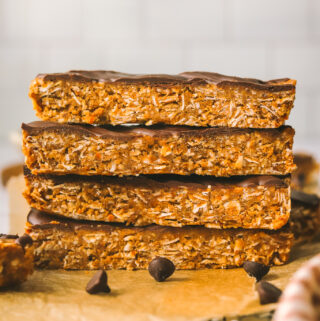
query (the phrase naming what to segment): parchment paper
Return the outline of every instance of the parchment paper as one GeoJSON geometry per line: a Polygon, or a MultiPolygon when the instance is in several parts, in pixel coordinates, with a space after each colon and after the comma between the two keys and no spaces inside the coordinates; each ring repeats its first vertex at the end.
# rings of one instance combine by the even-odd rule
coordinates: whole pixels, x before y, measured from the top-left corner
{"type": "MultiPolygon", "coordinates": [[[[242,268],[225,270],[176,271],[172,277],[165,282],[161,283],[154,281],[146,271],[108,271],[109,283],[112,290],[111,294],[90,295],[86,293],[85,287],[94,271],[36,271],[32,277],[19,288],[0,292],[0,319],[4,316],[6,321],[24,320],[47,321],[68,321],[79,320],[83,321],[134,320],[145,321],[168,320],[172,321],[220,319],[224,316],[235,316],[266,312],[275,309],[275,304],[260,306],[254,287],[255,280],[246,274],[242,268]]],[[[265,279],[283,289],[288,282],[291,276],[303,263],[320,251],[320,241],[310,244],[306,244],[293,251],[291,262],[284,266],[272,268],[265,279]]]]}

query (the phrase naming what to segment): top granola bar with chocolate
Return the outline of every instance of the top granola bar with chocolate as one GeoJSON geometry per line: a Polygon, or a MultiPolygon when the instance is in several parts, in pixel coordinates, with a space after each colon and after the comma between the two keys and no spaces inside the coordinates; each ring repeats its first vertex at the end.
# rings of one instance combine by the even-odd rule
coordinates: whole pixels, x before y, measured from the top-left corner
{"type": "Polygon", "coordinates": [[[160,123],[172,125],[240,127],[245,128],[277,128],[284,124],[293,106],[296,81],[289,78],[266,81],[249,78],[232,77],[210,72],[186,72],[176,75],[142,75],[128,74],[111,71],[70,71],[65,73],[43,74],[38,75],[31,83],[29,95],[32,100],[38,117],[44,120],[63,122],[84,123],[104,125],[108,124],[115,125],[131,123],[150,125],[160,123]]]}

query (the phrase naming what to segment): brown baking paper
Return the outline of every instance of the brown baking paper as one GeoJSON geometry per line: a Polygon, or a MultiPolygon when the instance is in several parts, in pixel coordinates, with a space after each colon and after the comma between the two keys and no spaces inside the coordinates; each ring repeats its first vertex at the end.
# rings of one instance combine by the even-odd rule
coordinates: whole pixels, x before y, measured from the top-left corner
{"type": "MultiPolygon", "coordinates": [[[[109,285],[112,291],[110,294],[89,295],[85,290],[85,286],[94,272],[50,270],[36,271],[33,276],[18,289],[0,292],[0,314],[7,321],[23,320],[68,321],[78,320],[85,321],[132,320],[147,321],[170,320],[175,321],[220,319],[224,316],[235,316],[255,314],[259,314],[275,309],[275,304],[261,306],[258,301],[258,297],[254,289],[255,280],[248,276],[243,269],[220,270],[177,271],[167,281],[160,283],[151,278],[147,271],[108,271],[109,285]]],[[[264,279],[283,289],[288,282],[291,276],[302,264],[320,251],[320,241],[310,244],[306,244],[297,249],[293,250],[291,262],[285,266],[273,267],[264,279]]],[[[244,320],[253,320],[251,317],[244,320]]]]}

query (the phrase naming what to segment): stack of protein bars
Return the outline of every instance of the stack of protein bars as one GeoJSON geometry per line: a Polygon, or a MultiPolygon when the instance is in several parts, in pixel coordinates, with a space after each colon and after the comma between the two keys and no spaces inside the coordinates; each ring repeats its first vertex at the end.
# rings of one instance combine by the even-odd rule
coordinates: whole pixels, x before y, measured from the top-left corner
{"type": "Polygon", "coordinates": [[[44,121],[23,124],[23,148],[26,158],[26,197],[32,208],[28,216],[27,231],[34,239],[36,265],[40,267],[75,269],[145,269],[154,257],[161,256],[172,260],[178,269],[222,268],[240,266],[246,261],[255,261],[268,265],[286,263],[294,240],[287,223],[290,215],[290,174],[294,169],[292,150],[294,131],[291,127],[283,125],[293,106],[295,94],[295,80],[285,79],[267,81],[230,77],[208,72],[188,72],[177,75],[134,75],[104,71],[72,71],[64,73],[38,75],[31,85],[30,94],[38,116],[44,121]]]}

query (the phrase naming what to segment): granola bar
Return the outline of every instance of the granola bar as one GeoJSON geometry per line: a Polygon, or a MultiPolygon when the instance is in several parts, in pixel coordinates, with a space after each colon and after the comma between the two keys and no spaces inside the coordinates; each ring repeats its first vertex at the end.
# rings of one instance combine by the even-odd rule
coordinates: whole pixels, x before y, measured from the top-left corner
{"type": "Polygon", "coordinates": [[[77,219],[111,222],[117,222],[141,226],[152,224],[180,227],[187,225],[203,225],[209,228],[250,228],[279,229],[287,223],[290,215],[290,177],[282,178],[271,176],[264,176],[220,178],[192,176],[188,177],[169,175],[131,177],[124,178],[95,176],[88,177],[72,175],[61,176],[45,175],[32,175],[29,170],[25,169],[26,189],[24,195],[30,206],[36,209],[77,219]]]}
{"type": "Polygon", "coordinates": [[[135,75],[109,71],[71,71],[66,73],[40,74],[32,81],[29,94],[31,98],[38,117],[43,120],[63,122],[119,125],[129,123],[136,123],[148,125],[162,123],[173,125],[238,127],[245,128],[276,128],[282,125],[288,117],[294,102],[296,81],[291,79],[281,79],[266,81],[254,79],[225,76],[216,73],[204,72],[187,72],[176,75],[135,75]]]}
{"type": "Polygon", "coordinates": [[[264,230],[224,229],[210,229],[203,227],[166,227],[155,225],[144,227],[129,227],[122,224],[101,223],[85,221],[78,221],[67,218],[51,215],[32,209],[28,216],[26,231],[33,237],[35,245],[35,265],[42,268],[87,269],[146,269],[151,260],[157,256],[165,257],[171,260],[178,269],[224,268],[241,266],[246,260],[259,262],[268,265],[272,264],[279,265],[283,264],[288,260],[293,241],[293,234],[286,228],[276,231],[264,230]]]}
{"type": "Polygon", "coordinates": [[[290,221],[290,227],[295,237],[296,242],[299,242],[311,240],[320,233],[320,200],[318,196],[314,194],[309,194],[299,191],[293,190],[291,194],[292,206],[290,221]]]}
{"type": "Polygon", "coordinates": [[[18,235],[12,235],[0,234],[0,287],[7,287],[16,285],[21,283],[25,281],[33,272],[33,258],[34,260],[32,242],[29,236],[23,236],[19,238],[18,235]]]}
{"type": "Polygon", "coordinates": [[[23,150],[26,157],[26,164],[33,174],[45,173],[60,174],[99,175],[111,175],[170,174],[190,175],[191,174],[221,176],[260,174],[265,175],[286,175],[295,169],[293,162],[292,149],[294,130],[287,125],[276,129],[206,128],[159,126],[151,128],[141,127],[96,127],[88,125],[74,125],[45,122],[34,122],[29,124],[23,124],[23,150]]]}
{"type": "Polygon", "coordinates": [[[314,189],[317,185],[319,180],[319,165],[315,158],[312,155],[304,153],[294,153],[294,162],[298,168],[293,172],[292,177],[292,188],[299,190],[306,190],[306,191],[314,189]]]}

